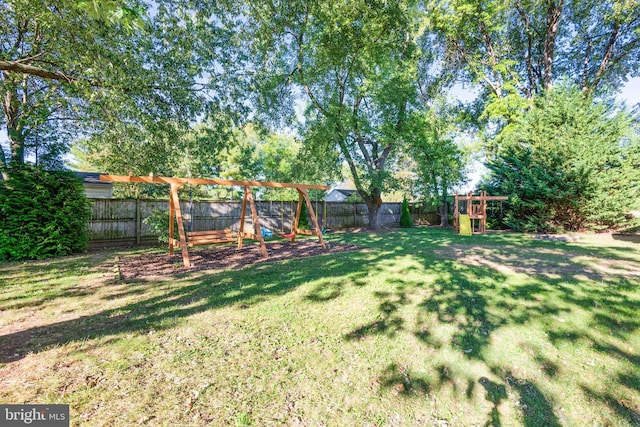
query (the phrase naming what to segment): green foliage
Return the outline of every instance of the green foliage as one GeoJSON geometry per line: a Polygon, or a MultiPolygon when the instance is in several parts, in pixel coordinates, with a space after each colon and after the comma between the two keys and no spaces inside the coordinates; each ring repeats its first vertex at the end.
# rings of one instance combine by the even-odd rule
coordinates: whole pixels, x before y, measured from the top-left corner
{"type": "Polygon", "coordinates": [[[560,80],[565,79],[591,94],[602,94],[618,87],[631,75],[637,75],[639,60],[636,35],[640,32],[640,21],[636,19],[640,12],[640,2],[633,0],[594,0],[545,2],[539,1],[512,2],[505,0],[491,0],[479,2],[475,0],[460,0],[446,1],[430,0],[427,5],[431,27],[438,39],[447,45],[447,56],[453,66],[465,66],[460,76],[485,87],[486,116],[508,120],[516,119],[527,103],[524,98],[530,99],[548,89],[560,80]]]}
{"type": "Polygon", "coordinates": [[[309,224],[309,215],[307,206],[304,200],[301,207],[301,211],[298,225],[298,229],[304,230],[308,230],[310,229],[309,224]]]}
{"type": "MultiPolygon", "coordinates": [[[[300,142],[291,135],[261,129],[254,124],[249,123],[242,129],[234,132],[234,144],[226,147],[219,154],[219,176],[223,178],[243,180],[258,180],[291,183],[315,182],[316,175],[305,167],[305,163],[300,157],[300,142]]],[[[289,200],[294,201],[298,199],[298,192],[294,189],[268,188],[261,188],[256,190],[256,198],[262,200],[289,200]]],[[[233,190],[220,188],[216,191],[220,193],[228,192],[233,190]]]]}
{"type": "Polygon", "coordinates": [[[314,171],[337,171],[343,163],[347,163],[353,182],[369,207],[369,228],[375,228],[381,193],[389,188],[392,175],[388,169],[403,144],[403,127],[409,103],[417,96],[415,81],[418,51],[416,39],[420,37],[422,29],[416,4],[412,1],[396,0],[373,5],[363,0],[342,0],[330,2],[286,2],[254,1],[244,29],[253,55],[261,65],[256,71],[260,96],[268,99],[258,103],[271,118],[281,118],[293,103],[287,96],[305,94],[308,101],[303,132],[305,167],[314,171]]]}
{"type": "Polygon", "coordinates": [[[631,116],[609,103],[583,98],[582,92],[571,88],[561,87],[538,99],[533,107],[510,131],[500,135],[499,152],[488,164],[491,174],[487,188],[492,192],[510,196],[504,223],[516,230],[541,232],[545,231],[598,229],[622,226],[626,221],[625,215],[636,200],[640,178],[640,147],[637,136],[633,134],[631,116]]]}
{"type": "Polygon", "coordinates": [[[88,242],[88,222],[90,215],[90,207],[85,196],[81,181],[68,172],[51,172],[38,167],[23,165],[10,168],[8,181],[0,181],[0,259],[11,260],[37,259],[61,256],[85,250],[88,242]]]}
{"type": "MultiPolygon", "coordinates": [[[[0,167],[9,161],[20,163],[31,154],[38,154],[38,163],[50,163],[65,153],[78,134],[85,135],[90,154],[113,160],[113,165],[102,169],[109,173],[159,174],[165,172],[165,164],[176,165],[171,156],[197,156],[182,148],[186,142],[180,139],[197,116],[206,119],[216,131],[207,137],[215,142],[226,137],[227,113],[236,98],[231,92],[245,89],[241,84],[229,84],[226,78],[231,72],[219,73],[220,67],[226,67],[232,32],[222,27],[225,16],[224,1],[213,4],[168,0],[153,2],[153,13],[147,13],[151,3],[143,0],[76,1],[60,0],[53,3],[22,0],[9,0],[0,4],[0,97],[6,101],[0,123],[6,126],[8,135],[7,157],[0,156],[0,167]],[[214,69],[217,75],[210,85],[211,93],[206,93],[205,70],[214,69]]],[[[197,134],[191,147],[197,150],[202,139],[197,134]]],[[[202,143],[203,150],[211,145],[202,143]]],[[[190,166],[188,160],[180,165],[190,166]]]]}
{"type": "MultiPolygon", "coordinates": [[[[143,223],[149,226],[150,231],[158,236],[158,241],[161,243],[168,243],[169,233],[169,211],[157,209],[152,211],[150,215],[143,220],[143,223]]],[[[178,234],[177,225],[174,228],[174,238],[178,238],[178,234]]]]}
{"type": "Polygon", "coordinates": [[[408,202],[406,198],[404,198],[402,202],[402,205],[400,221],[400,227],[403,228],[411,228],[413,225],[412,220],[410,215],[408,202]]]}
{"type": "Polygon", "coordinates": [[[444,105],[437,109],[433,108],[427,112],[416,112],[409,117],[408,124],[408,138],[409,144],[408,151],[414,164],[416,175],[411,182],[413,192],[425,200],[433,199],[440,208],[446,204],[448,194],[457,186],[465,181],[465,157],[460,147],[454,138],[461,133],[456,112],[451,106],[444,105]]]}

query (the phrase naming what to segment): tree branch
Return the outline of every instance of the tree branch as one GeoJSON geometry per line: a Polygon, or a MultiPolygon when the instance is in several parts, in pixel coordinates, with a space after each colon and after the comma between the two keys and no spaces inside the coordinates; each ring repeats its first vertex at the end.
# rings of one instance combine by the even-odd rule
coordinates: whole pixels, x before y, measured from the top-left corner
{"type": "Polygon", "coordinates": [[[72,83],[78,81],[78,79],[73,77],[68,76],[63,73],[52,71],[15,61],[0,61],[0,70],[3,71],[18,73],[31,75],[47,79],[59,81],[67,83],[72,83]]]}
{"type": "Polygon", "coordinates": [[[545,88],[548,89],[551,87],[555,45],[560,18],[563,4],[563,0],[559,0],[556,5],[555,0],[546,0],[547,4],[547,19],[544,46],[544,80],[545,88]]]}
{"type": "Polygon", "coordinates": [[[613,49],[618,36],[621,25],[619,22],[616,22],[610,35],[606,48],[605,53],[600,64],[596,73],[593,81],[588,90],[589,94],[593,92],[599,83],[604,73],[608,67],[610,61],[613,54],[613,49]]]}

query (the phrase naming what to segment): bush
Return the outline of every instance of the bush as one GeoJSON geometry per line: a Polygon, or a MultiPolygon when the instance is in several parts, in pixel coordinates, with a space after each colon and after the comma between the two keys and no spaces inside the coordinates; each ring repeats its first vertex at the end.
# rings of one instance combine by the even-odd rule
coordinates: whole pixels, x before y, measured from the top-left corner
{"type": "Polygon", "coordinates": [[[298,229],[303,230],[309,230],[309,226],[308,209],[305,201],[303,199],[300,216],[298,224],[298,229]]]}
{"type": "Polygon", "coordinates": [[[59,171],[53,172],[36,167],[23,165],[10,168],[8,181],[0,181],[0,259],[7,260],[39,259],[67,255],[85,250],[88,242],[88,222],[90,215],[90,207],[85,195],[81,181],[71,173],[59,171]]]}
{"type": "MultiPolygon", "coordinates": [[[[157,209],[152,211],[150,215],[143,220],[143,223],[149,226],[151,232],[157,235],[159,243],[168,243],[169,233],[169,211],[157,209]]],[[[174,226],[174,238],[177,238],[177,226],[174,226]]]]}
{"type": "Polygon", "coordinates": [[[400,221],[400,227],[403,228],[410,228],[413,226],[409,210],[408,202],[405,197],[404,199],[403,197],[401,214],[400,221]]]}

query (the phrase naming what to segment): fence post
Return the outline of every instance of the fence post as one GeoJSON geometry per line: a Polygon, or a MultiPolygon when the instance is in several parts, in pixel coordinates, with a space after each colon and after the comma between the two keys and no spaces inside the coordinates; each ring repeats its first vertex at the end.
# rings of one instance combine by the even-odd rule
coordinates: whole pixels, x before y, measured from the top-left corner
{"type": "Polygon", "coordinates": [[[139,198],[136,198],[136,225],[135,229],[136,239],[136,245],[141,245],[141,208],[140,204],[141,202],[139,198]]]}
{"type": "Polygon", "coordinates": [[[327,214],[327,204],[326,200],[323,200],[323,229],[327,229],[327,222],[326,218],[327,214]]]}
{"type": "Polygon", "coordinates": [[[354,213],[354,227],[357,227],[357,205],[354,201],[353,203],[354,213]]]}

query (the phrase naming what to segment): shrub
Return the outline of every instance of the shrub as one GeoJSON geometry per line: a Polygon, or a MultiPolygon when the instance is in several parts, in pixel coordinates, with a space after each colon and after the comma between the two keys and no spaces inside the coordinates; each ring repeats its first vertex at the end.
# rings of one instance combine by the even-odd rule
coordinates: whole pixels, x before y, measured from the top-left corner
{"type": "Polygon", "coordinates": [[[400,227],[403,228],[410,228],[413,226],[409,210],[408,202],[405,197],[404,199],[403,197],[401,214],[400,221],[400,227]]]}
{"type": "Polygon", "coordinates": [[[61,256],[85,250],[88,242],[88,222],[90,215],[90,207],[85,195],[81,181],[70,172],[54,171],[47,171],[37,167],[23,165],[10,168],[7,181],[0,181],[0,259],[9,260],[38,259],[61,256]]]}
{"type": "MultiPolygon", "coordinates": [[[[143,223],[149,226],[151,232],[157,235],[158,241],[161,243],[168,243],[169,233],[169,211],[157,209],[152,211],[148,217],[144,218],[143,223]]],[[[174,238],[177,238],[177,225],[174,228],[174,238]]]]}
{"type": "Polygon", "coordinates": [[[298,229],[303,230],[309,230],[308,208],[307,207],[306,203],[303,199],[300,216],[298,224],[298,229]]]}

